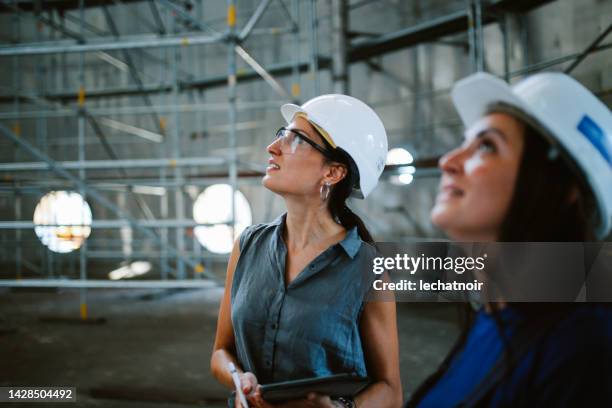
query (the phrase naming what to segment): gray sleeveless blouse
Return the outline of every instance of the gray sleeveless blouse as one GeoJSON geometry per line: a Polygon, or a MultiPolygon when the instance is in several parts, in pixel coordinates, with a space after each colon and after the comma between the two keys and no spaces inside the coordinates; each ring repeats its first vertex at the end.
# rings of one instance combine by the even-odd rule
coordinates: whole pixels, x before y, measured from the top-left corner
{"type": "Polygon", "coordinates": [[[234,332],[237,357],[243,369],[254,373],[262,384],[274,382],[344,373],[351,373],[363,376],[367,375],[359,328],[360,318],[366,295],[375,277],[370,269],[376,252],[374,247],[361,240],[356,228],[351,229],[342,241],[330,247],[316,258],[286,287],[284,278],[287,249],[282,236],[285,223],[285,214],[270,223],[252,225],[243,232],[239,240],[241,253],[234,272],[231,293],[231,316],[234,332]]]}

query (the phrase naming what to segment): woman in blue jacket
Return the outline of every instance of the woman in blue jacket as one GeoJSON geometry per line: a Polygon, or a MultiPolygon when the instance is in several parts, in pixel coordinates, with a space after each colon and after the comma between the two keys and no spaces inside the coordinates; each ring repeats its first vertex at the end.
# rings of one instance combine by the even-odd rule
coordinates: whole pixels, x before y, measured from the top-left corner
{"type": "MultiPolygon", "coordinates": [[[[612,213],[612,116],[608,108],[578,82],[563,74],[549,73],[534,75],[511,87],[492,75],[479,73],[457,82],[452,93],[453,101],[467,129],[463,145],[441,157],[439,166],[443,173],[435,205],[431,213],[432,221],[456,241],[483,242],[582,242],[605,238],[610,232],[612,213]]],[[[588,303],[514,303],[499,301],[484,304],[478,311],[466,310],[463,329],[457,342],[439,368],[416,390],[407,406],[417,407],[491,406],[496,407],[573,406],[612,406],[612,313],[608,305],[588,303]]]]}

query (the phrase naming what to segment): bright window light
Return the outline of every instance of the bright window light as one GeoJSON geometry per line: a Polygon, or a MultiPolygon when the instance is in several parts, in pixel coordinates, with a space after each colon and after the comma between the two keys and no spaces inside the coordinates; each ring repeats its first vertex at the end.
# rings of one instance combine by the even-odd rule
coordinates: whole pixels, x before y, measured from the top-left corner
{"type": "Polygon", "coordinates": [[[413,157],[409,151],[403,148],[394,148],[389,150],[387,156],[386,165],[405,165],[413,163],[414,160],[413,157]]]}
{"type": "Polygon", "coordinates": [[[193,209],[193,215],[194,219],[197,223],[210,224],[217,224],[209,226],[199,226],[194,229],[194,233],[199,242],[210,251],[214,253],[225,254],[231,252],[234,241],[247,226],[251,225],[252,221],[252,215],[250,206],[246,198],[240,191],[236,190],[234,195],[235,199],[235,228],[233,236],[230,227],[227,223],[231,220],[231,186],[226,184],[217,184],[208,187],[199,195],[194,204],[193,209]]]}
{"type": "Polygon", "coordinates": [[[405,173],[398,176],[398,180],[401,181],[399,182],[406,185],[411,183],[413,180],[413,175],[409,173],[405,173]]]}
{"type": "Polygon", "coordinates": [[[54,252],[61,253],[69,253],[79,248],[91,233],[92,213],[90,207],[79,193],[66,191],[54,191],[43,196],[35,208],[34,215],[35,233],[44,245],[54,252]]]}
{"type": "Polygon", "coordinates": [[[136,261],[131,263],[114,270],[109,273],[109,279],[114,280],[127,279],[146,274],[150,271],[152,266],[150,262],[144,261],[136,261]]]}
{"type": "Polygon", "coordinates": [[[414,178],[414,174],[416,170],[414,166],[404,166],[399,169],[400,174],[391,176],[390,179],[391,183],[397,185],[406,185],[411,184],[414,178]]]}

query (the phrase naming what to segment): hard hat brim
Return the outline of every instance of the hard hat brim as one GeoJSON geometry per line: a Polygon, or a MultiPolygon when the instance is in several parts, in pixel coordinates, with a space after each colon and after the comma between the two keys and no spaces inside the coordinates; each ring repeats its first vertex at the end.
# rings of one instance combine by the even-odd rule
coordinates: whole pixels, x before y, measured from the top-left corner
{"type": "Polygon", "coordinates": [[[288,103],[281,106],[280,109],[282,115],[286,122],[289,123],[293,120],[294,117],[298,112],[305,113],[303,109],[299,106],[295,104],[288,103]]]}
{"type": "Polygon", "coordinates": [[[452,90],[451,95],[454,104],[464,125],[469,128],[471,126],[485,115],[490,107],[495,104],[504,103],[518,108],[527,112],[529,111],[521,99],[516,96],[509,85],[501,79],[485,74],[477,73],[461,80],[456,83],[452,90]]]}
{"type": "Polygon", "coordinates": [[[298,105],[289,103],[282,105],[280,109],[283,117],[288,124],[294,120],[295,116],[300,113],[304,115],[309,122],[313,125],[324,139],[334,148],[338,147],[330,135],[328,133],[317,121],[314,117],[298,105]]]}

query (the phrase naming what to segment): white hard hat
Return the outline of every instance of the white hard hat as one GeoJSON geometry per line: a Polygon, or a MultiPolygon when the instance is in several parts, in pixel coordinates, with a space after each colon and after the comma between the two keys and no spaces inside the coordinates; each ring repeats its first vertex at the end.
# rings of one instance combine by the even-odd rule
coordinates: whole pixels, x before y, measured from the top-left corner
{"type": "Polygon", "coordinates": [[[281,107],[281,112],[285,120],[289,123],[294,120],[295,115],[301,113],[321,134],[333,148],[340,147],[354,160],[359,174],[359,186],[354,186],[352,195],[358,198],[366,198],[375,187],[384,168],[388,147],[387,136],[382,122],[378,115],[365,103],[353,97],[340,94],[329,94],[316,97],[299,106],[294,104],[286,104],[281,107]]]}
{"type": "Polygon", "coordinates": [[[587,89],[569,76],[559,73],[544,73],[530,76],[511,87],[501,79],[486,73],[476,73],[457,82],[452,91],[452,99],[464,124],[468,127],[485,115],[490,106],[500,102],[517,108],[538,122],[537,124],[558,142],[576,163],[583,174],[595,197],[601,219],[595,233],[601,238],[607,235],[612,225],[612,115],[609,109],[587,89]]]}

